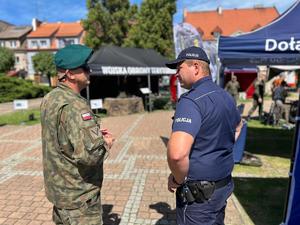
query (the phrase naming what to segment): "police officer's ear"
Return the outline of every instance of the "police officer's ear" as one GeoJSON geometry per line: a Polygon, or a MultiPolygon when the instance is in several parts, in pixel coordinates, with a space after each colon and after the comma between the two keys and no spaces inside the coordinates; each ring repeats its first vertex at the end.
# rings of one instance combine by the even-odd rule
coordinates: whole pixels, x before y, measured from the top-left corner
{"type": "Polygon", "coordinates": [[[202,72],[202,67],[198,61],[194,61],[193,64],[195,71],[196,74],[202,74],[203,70],[202,72]]]}

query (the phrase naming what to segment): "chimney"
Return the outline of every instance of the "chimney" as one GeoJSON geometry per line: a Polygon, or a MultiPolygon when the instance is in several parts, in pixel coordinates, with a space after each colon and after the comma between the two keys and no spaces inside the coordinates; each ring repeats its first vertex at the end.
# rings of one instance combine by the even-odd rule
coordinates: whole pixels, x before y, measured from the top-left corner
{"type": "Polygon", "coordinates": [[[220,16],[222,13],[222,8],[223,7],[219,6],[217,8],[217,12],[220,16]]]}
{"type": "Polygon", "coordinates": [[[36,31],[37,27],[39,27],[39,26],[42,22],[37,19],[38,18],[34,18],[33,17],[32,22],[33,31],[36,31]]]}
{"type": "Polygon", "coordinates": [[[185,7],[183,10],[183,20],[184,22],[187,15],[187,9],[185,7]]]}

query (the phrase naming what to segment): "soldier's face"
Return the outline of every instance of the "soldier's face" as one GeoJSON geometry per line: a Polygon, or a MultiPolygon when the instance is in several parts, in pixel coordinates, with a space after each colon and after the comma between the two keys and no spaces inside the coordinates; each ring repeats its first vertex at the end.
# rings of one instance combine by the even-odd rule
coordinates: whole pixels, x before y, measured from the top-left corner
{"type": "Polygon", "coordinates": [[[89,72],[86,70],[82,68],[78,68],[74,70],[72,70],[73,75],[74,73],[74,78],[77,84],[80,89],[81,90],[87,87],[87,84],[88,86],[90,82],[89,79],[89,72]]]}

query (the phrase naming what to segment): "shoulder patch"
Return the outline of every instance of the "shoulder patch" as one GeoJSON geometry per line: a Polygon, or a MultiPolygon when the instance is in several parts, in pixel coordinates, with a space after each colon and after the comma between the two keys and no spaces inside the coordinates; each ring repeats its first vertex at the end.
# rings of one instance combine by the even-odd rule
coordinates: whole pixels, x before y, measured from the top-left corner
{"type": "Polygon", "coordinates": [[[97,126],[89,128],[89,131],[88,129],[90,136],[91,136],[93,140],[95,140],[102,136],[101,133],[100,128],[97,126]]]}
{"type": "Polygon", "coordinates": [[[187,118],[183,117],[181,118],[177,118],[175,119],[175,123],[192,123],[192,119],[191,118],[187,118]]]}
{"type": "Polygon", "coordinates": [[[84,122],[85,121],[93,119],[92,118],[92,116],[90,112],[86,112],[86,113],[81,114],[81,116],[84,122]]]}

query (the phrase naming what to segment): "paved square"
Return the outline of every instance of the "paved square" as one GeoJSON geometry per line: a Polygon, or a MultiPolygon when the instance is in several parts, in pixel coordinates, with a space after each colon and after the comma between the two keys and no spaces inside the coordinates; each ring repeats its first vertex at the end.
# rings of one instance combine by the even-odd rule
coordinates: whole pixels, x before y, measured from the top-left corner
{"type": "MultiPolygon", "coordinates": [[[[108,158],[105,162],[105,175],[102,192],[103,215],[105,225],[126,225],[141,224],[146,225],[157,224],[175,224],[175,206],[174,195],[167,191],[167,179],[169,172],[166,160],[166,144],[170,133],[173,111],[160,111],[156,112],[131,115],[119,117],[109,117],[102,120],[101,126],[110,130],[117,138],[108,158]]],[[[0,127],[0,224],[45,225],[53,224],[51,218],[52,206],[45,197],[43,184],[41,138],[40,133],[40,125],[32,126],[6,126],[0,127]]],[[[245,219],[242,208],[234,196],[229,199],[226,215],[226,224],[236,225],[249,224],[245,219]]]]}

